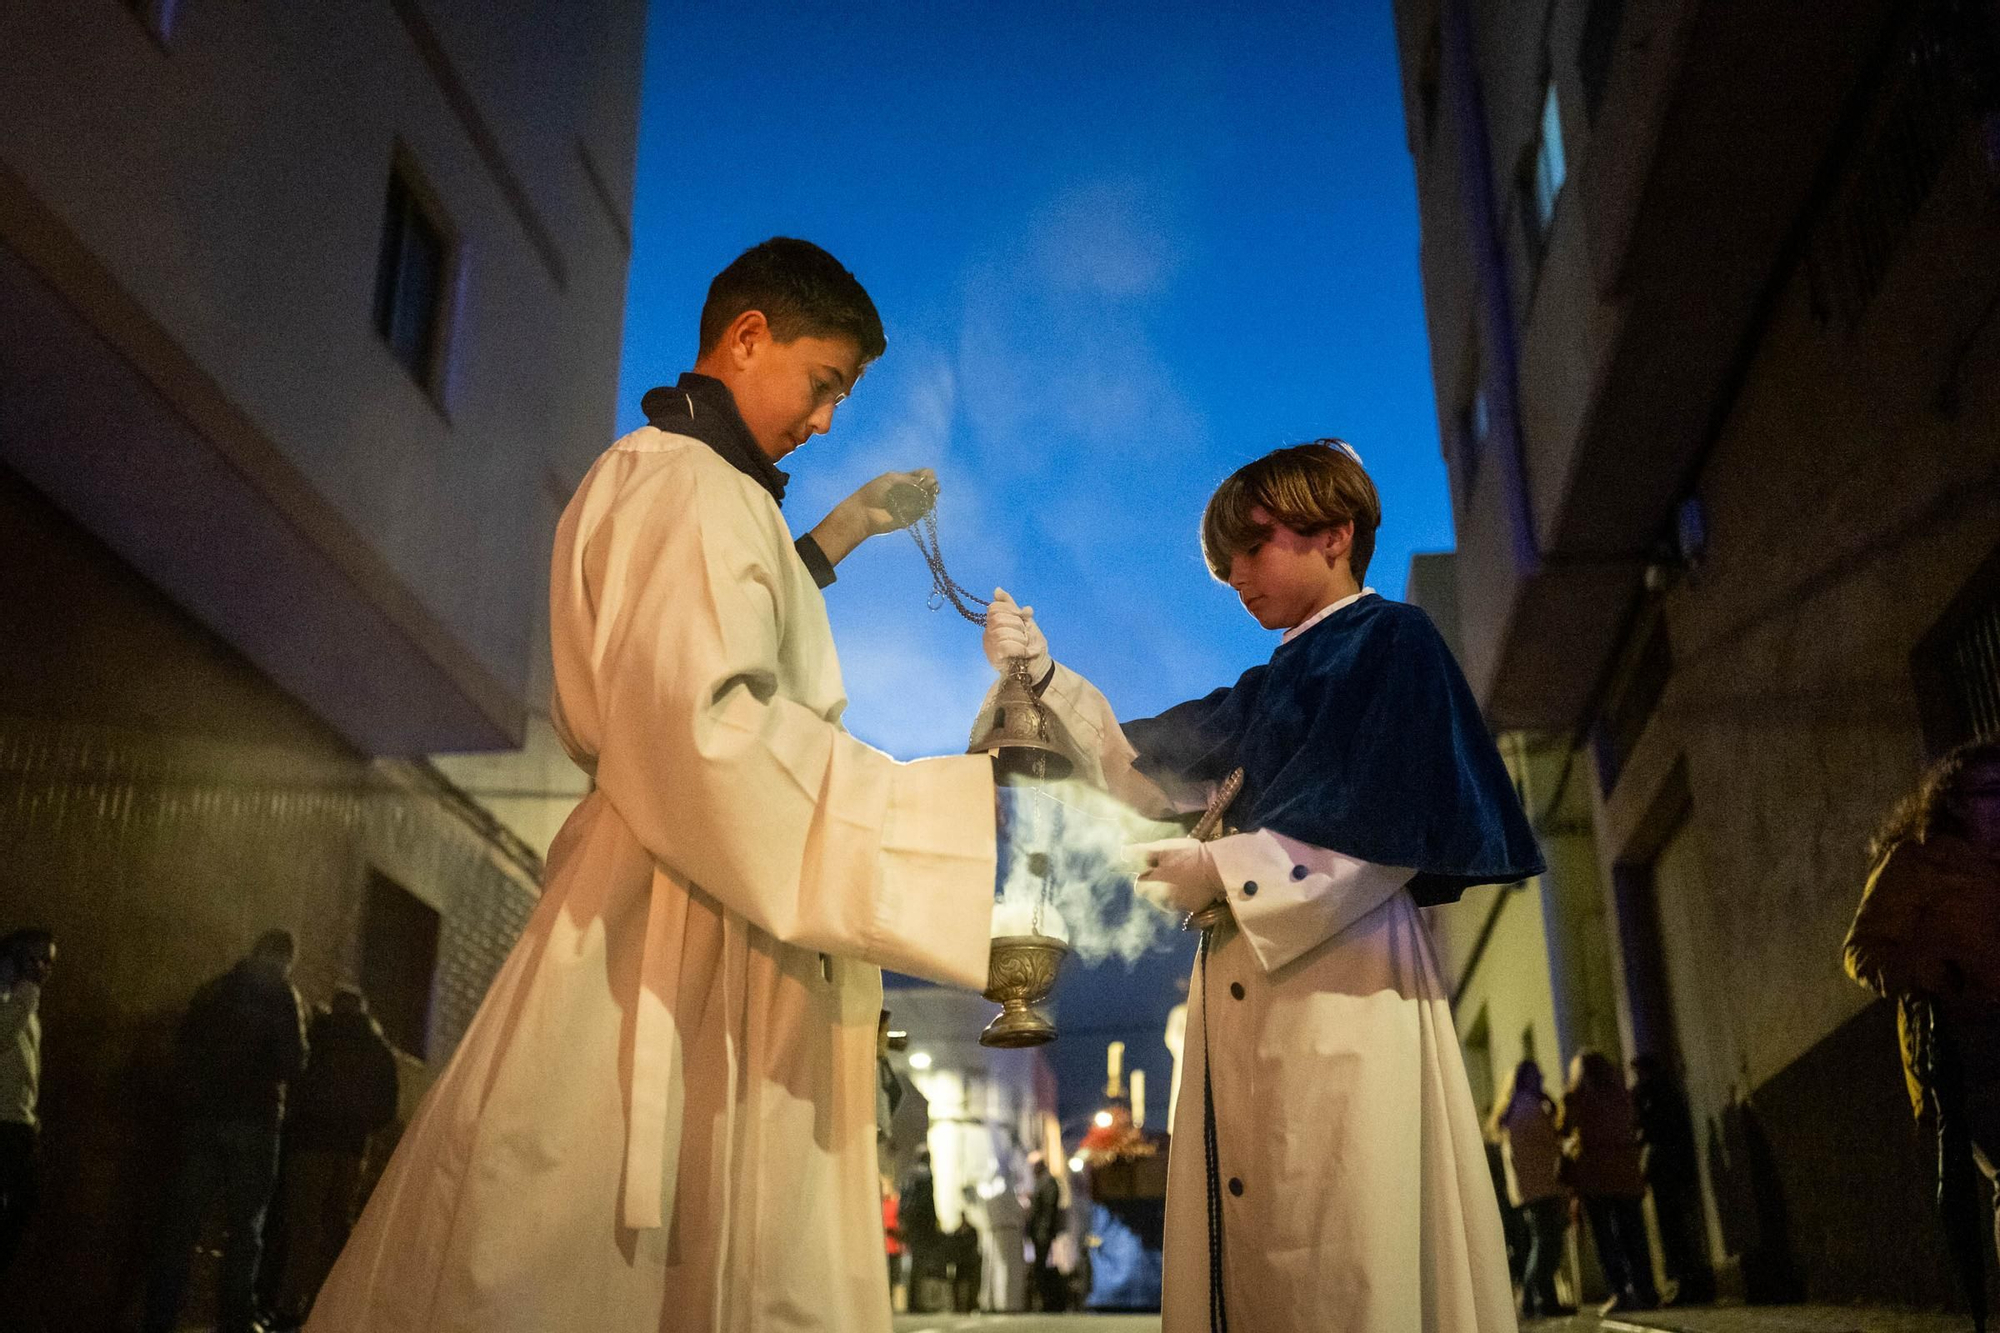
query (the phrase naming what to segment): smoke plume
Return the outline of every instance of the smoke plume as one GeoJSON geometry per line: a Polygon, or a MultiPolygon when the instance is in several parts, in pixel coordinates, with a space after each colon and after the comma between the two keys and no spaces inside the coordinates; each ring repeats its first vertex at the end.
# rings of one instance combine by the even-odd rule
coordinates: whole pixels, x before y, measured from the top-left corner
{"type": "Polygon", "coordinates": [[[1001,788],[998,871],[993,931],[994,935],[1041,933],[1065,939],[1081,961],[1088,964],[1115,957],[1130,966],[1144,953],[1167,946],[1177,926],[1173,918],[1135,897],[1132,873],[1123,855],[1125,844],[1179,835],[1179,826],[1145,819],[1109,795],[1078,781],[1001,788]]]}

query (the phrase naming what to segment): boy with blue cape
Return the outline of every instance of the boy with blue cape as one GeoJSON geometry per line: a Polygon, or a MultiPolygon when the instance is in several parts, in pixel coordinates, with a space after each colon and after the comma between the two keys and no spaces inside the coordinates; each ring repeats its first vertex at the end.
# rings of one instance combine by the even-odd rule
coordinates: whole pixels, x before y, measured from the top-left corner
{"type": "Polygon", "coordinates": [[[1067,730],[1090,778],[1150,817],[1197,810],[1240,768],[1243,781],[1215,841],[1178,838],[1135,846],[1141,893],[1163,908],[1211,919],[1190,985],[1182,1095],[1174,1111],[1167,1208],[1163,1309],[1165,1333],[1234,1328],[1241,1333],[1487,1333],[1516,1327],[1500,1219],[1444,985],[1418,907],[1449,903],[1472,885],[1513,882],[1541,873],[1543,862],[1510,780],[1451,653],[1423,612],[1362,587],[1381,512],[1374,487],[1350,447],[1328,439],[1270,453],[1232,474],[1210,499],[1201,531],[1206,562],[1260,624],[1285,635],[1269,661],[1207,696],[1121,727],[1101,692],[1052,659],[1031,611],[996,593],[984,644],[996,667],[1025,656],[1051,718],[1067,730]]]}

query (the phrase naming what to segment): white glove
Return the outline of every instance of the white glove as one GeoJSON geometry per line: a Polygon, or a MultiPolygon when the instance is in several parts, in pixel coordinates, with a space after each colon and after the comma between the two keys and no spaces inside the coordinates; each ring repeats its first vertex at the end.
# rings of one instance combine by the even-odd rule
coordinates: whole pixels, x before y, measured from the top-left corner
{"type": "Polygon", "coordinates": [[[1218,868],[1207,845],[1192,838],[1178,837],[1127,845],[1125,851],[1139,877],[1135,887],[1140,896],[1165,911],[1181,914],[1196,912],[1223,896],[1223,885],[1218,868]]]}
{"type": "Polygon", "coordinates": [[[1027,658],[1030,683],[1039,683],[1053,665],[1045,636],[1034,621],[1032,607],[1019,607],[1005,590],[997,588],[988,610],[982,645],[987,659],[996,671],[1005,673],[1012,658],[1027,658]]]}

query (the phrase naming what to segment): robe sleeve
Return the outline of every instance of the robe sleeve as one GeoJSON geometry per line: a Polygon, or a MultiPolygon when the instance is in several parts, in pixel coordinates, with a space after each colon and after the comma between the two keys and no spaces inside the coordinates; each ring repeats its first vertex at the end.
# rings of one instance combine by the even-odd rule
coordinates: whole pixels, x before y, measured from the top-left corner
{"type": "MultiPolygon", "coordinates": [[[[1091,681],[1058,662],[1039,696],[1047,714],[1062,733],[1060,738],[1082,761],[1076,777],[1107,792],[1144,816],[1157,819],[1202,808],[1206,793],[1193,792],[1171,795],[1135,766],[1138,754],[1124,733],[1108,701],[1091,681]]],[[[981,710],[981,732],[993,711],[996,683],[981,710]]]]}
{"type": "Polygon", "coordinates": [[[823,590],[837,581],[837,575],[833,566],[814,536],[809,532],[795,539],[794,547],[799,557],[813,578],[817,587],[823,590]]]}
{"type": "Polygon", "coordinates": [[[1405,886],[1415,872],[1409,868],[1380,865],[1293,839],[1269,830],[1226,836],[1208,844],[1237,924],[1265,972],[1274,972],[1360,920],[1405,886]]]}
{"type": "Polygon", "coordinates": [[[585,551],[585,575],[597,613],[593,647],[603,735],[596,783],[654,858],[785,943],[978,990],[986,982],[995,861],[994,786],[989,759],[959,755],[902,764],[780,691],[780,613],[792,601],[786,580],[804,576],[777,513],[722,479],[680,471],[606,520],[585,551]]]}

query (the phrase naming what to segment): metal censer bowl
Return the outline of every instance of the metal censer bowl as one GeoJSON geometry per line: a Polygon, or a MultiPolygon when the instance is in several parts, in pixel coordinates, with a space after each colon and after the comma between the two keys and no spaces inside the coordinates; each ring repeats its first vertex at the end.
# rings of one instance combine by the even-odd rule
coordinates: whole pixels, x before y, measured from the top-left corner
{"type": "Polygon", "coordinates": [[[1061,960],[1070,951],[1062,941],[1043,935],[1000,936],[991,940],[988,983],[983,997],[1004,1007],[978,1038],[983,1047],[1018,1048],[1042,1045],[1056,1038],[1054,1023],[1033,1007],[1052,993],[1061,960]]]}

